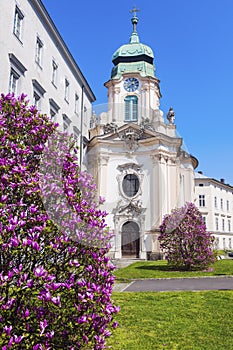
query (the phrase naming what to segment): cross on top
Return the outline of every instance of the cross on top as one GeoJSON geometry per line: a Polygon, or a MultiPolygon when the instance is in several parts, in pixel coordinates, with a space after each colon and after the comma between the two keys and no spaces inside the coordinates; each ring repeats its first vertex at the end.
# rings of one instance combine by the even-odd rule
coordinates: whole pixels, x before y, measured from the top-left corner
{"type": "Polygon", "coordinates": [[[134,13],[134,17],[136,17],[137,12],[140,12],[140,10],[136,8],[136,5],[134,5],[134,7],[131,11],[130,9],[130,13],[134,13]]]}

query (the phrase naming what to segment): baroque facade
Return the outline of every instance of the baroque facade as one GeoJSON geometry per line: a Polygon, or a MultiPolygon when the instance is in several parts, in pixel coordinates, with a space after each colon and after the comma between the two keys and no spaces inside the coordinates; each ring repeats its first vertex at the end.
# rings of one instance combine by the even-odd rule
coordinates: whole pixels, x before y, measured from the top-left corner
{"type": "Polygon", "coordinates": [[[102,207],[108,212],[107,223],[113,233],[111,254],[113,258],[129,257],[133,258],[152,259],[157,257],[159,253],[159,247],[157,239],[160,224],[164,215],[170,212],[173,208],[183,206],[185,202],[194,200],[194,169],[198,163],[196,158],[187,153],[183,147],[183,140],[176,134],[175,115],[171,107],[167,114],[166,122],[163,113],[159,108],[161,95],[158,79],[155,74],[154,55],[150,47],[140,42],[137,30],[138,19],[134,8],[134,15],[132,19],[133,30],[128,44],[122,46],[114,52],[112,59],[113,65],[110,79],[105,83],[108,93],[108,106],[107,111],[94,116],[90,133],[90,139],[87,151],[87,168],[93,175],[98,188],[99,195],[103,196],[106,200],[102,207]]]}
{"type": "Polygon", "coordinates": [[[80,158],[82,158],[83,140],[88,138],[89,121],[92,111],[92,103],[96,99],[89,85],[76,62],[72,56],[52,20],[45,8],[41,0],[8,0],[6,1],[0,1],[0,25],[1,29],[0,34],[0,91],[3,93],[13,92],[17,96],[22,93],[25,93],[32,104],[36,105],[39,110],[51,117],[54,122],[59,123],[61,129],[74,135],[80,147],[80,158]]]}

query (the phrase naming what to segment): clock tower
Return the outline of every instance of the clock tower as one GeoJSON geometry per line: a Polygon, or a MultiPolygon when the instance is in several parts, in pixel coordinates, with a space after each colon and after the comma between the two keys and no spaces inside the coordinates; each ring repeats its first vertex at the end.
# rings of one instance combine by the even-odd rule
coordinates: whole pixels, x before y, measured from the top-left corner
{"type": "Polygon", "coordinates": [[[159,108],[160,93],[159,82],[155,75],[154,56],[152,49],[148,46],[140,42],[137,27],[138,19],[136,15],[137,9],[135,8],[130,12],[134,12],[134,15],[131,20],[133,25],[133,30],[128,44],[123,45],[113,53],[112,60],[114,66],[111,73],[111,79],[104,84],[108,89],[108,98],[109,110],[113,105],[112,112],[112,118],[111,122],[115,122],[119,125],[122,125],[126,122],[132,122],[140,124],[142,122],[142,118],[151,118],[150,111],[159,108]]]}
{"type": "Polygon", "coordinates": [[[111,252],[112,258],[130,258],[152,259],[160,257],[160,250],[157,238],[161,222],[164,215],[170,213],[173,208],[183,206],[186,201],[192,201],[194,197],[194,169],[197,165],[197,160],[188,153],[183,145],[183,139],[176,133],[175,114],[172,108],[168,111],[166,123],[159,107],[161,95],[159,85],[159,81],[155,74],[154,55],[150,47],[140,42],[137,30],[138,19],[135,12],[139,11],[134,7],[132,20],[133,30],[128,44],[120,46],[114,53],[112,57],[113,66],[110,79],[105,83],[108,93],[107,111],[93,115],[86,155],[87,169],[93,176],[100,196],[105,197],[105,203],[101,206],[108,214],[106,220],[107,225],[113,234],[111,252]]]}

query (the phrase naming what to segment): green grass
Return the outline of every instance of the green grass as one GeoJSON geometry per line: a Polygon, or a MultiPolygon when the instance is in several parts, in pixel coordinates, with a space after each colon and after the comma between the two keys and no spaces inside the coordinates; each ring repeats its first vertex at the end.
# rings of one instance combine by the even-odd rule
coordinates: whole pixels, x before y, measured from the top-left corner
{"type": "Polygon", "coordinates": [[[136,262],[130,265],[125,268],[119,269],[114,272],[118,280],[144,278],[168,278],[187,277],[210,276],[214,276],[233,275],[233,259],[227,259],[225,260],[220,260],[216,261],[216,263],[212,265],[213,270],[212,272],[196,271],[176,271],[172,269],[167,265],[167,261],[156,261],[136,262]]]}
{"type": "Polygon", "coordinates": [[[172,350],[218,350],[233,349],[233,324],[232,320],[233,300],[233,291],[210,291],[206,292],[172,292],[154,293],[150,292],[144,293],[113,293],[112,297],[116,304],[122,308],[117,316],[119,326],[108,340],[108,344],[112,350],[159,350],[163,349],[172,350]]]}

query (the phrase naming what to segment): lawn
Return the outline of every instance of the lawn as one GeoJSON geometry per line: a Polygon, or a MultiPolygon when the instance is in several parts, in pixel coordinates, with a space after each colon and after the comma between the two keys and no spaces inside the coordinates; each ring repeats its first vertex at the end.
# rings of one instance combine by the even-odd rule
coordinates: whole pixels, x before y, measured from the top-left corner
{"type": "Polygon", "coordinates": [[[154,261],[136,262],[130,265],[125,268],[119,269],[114,272],[118,280],[144,278],[167,278],[188,277],[211,276],[216,276],[233,275],[233,259],[226,259],[224,260],[219,260],[214,264],[210,267],[214,270],[210,272],[200,271],[176,271],[172,269],[167,265],[167,261],[164,260],[154,261]]]}
{"type": "Polygon", "coordinates": [[[116,304],[120,306],[121,310],[117,316],[117,320],[120,325],[109,339],[108,344],[112,350],[159,350],[163,349],[172,350],[218,350],[233,349],[233,324],[232,320],[233,300],[233,291],[209,291],[207,292],[172,292],[154,293],[150,292],[142,293],[113,293],[112,297],[116,304]]]}

